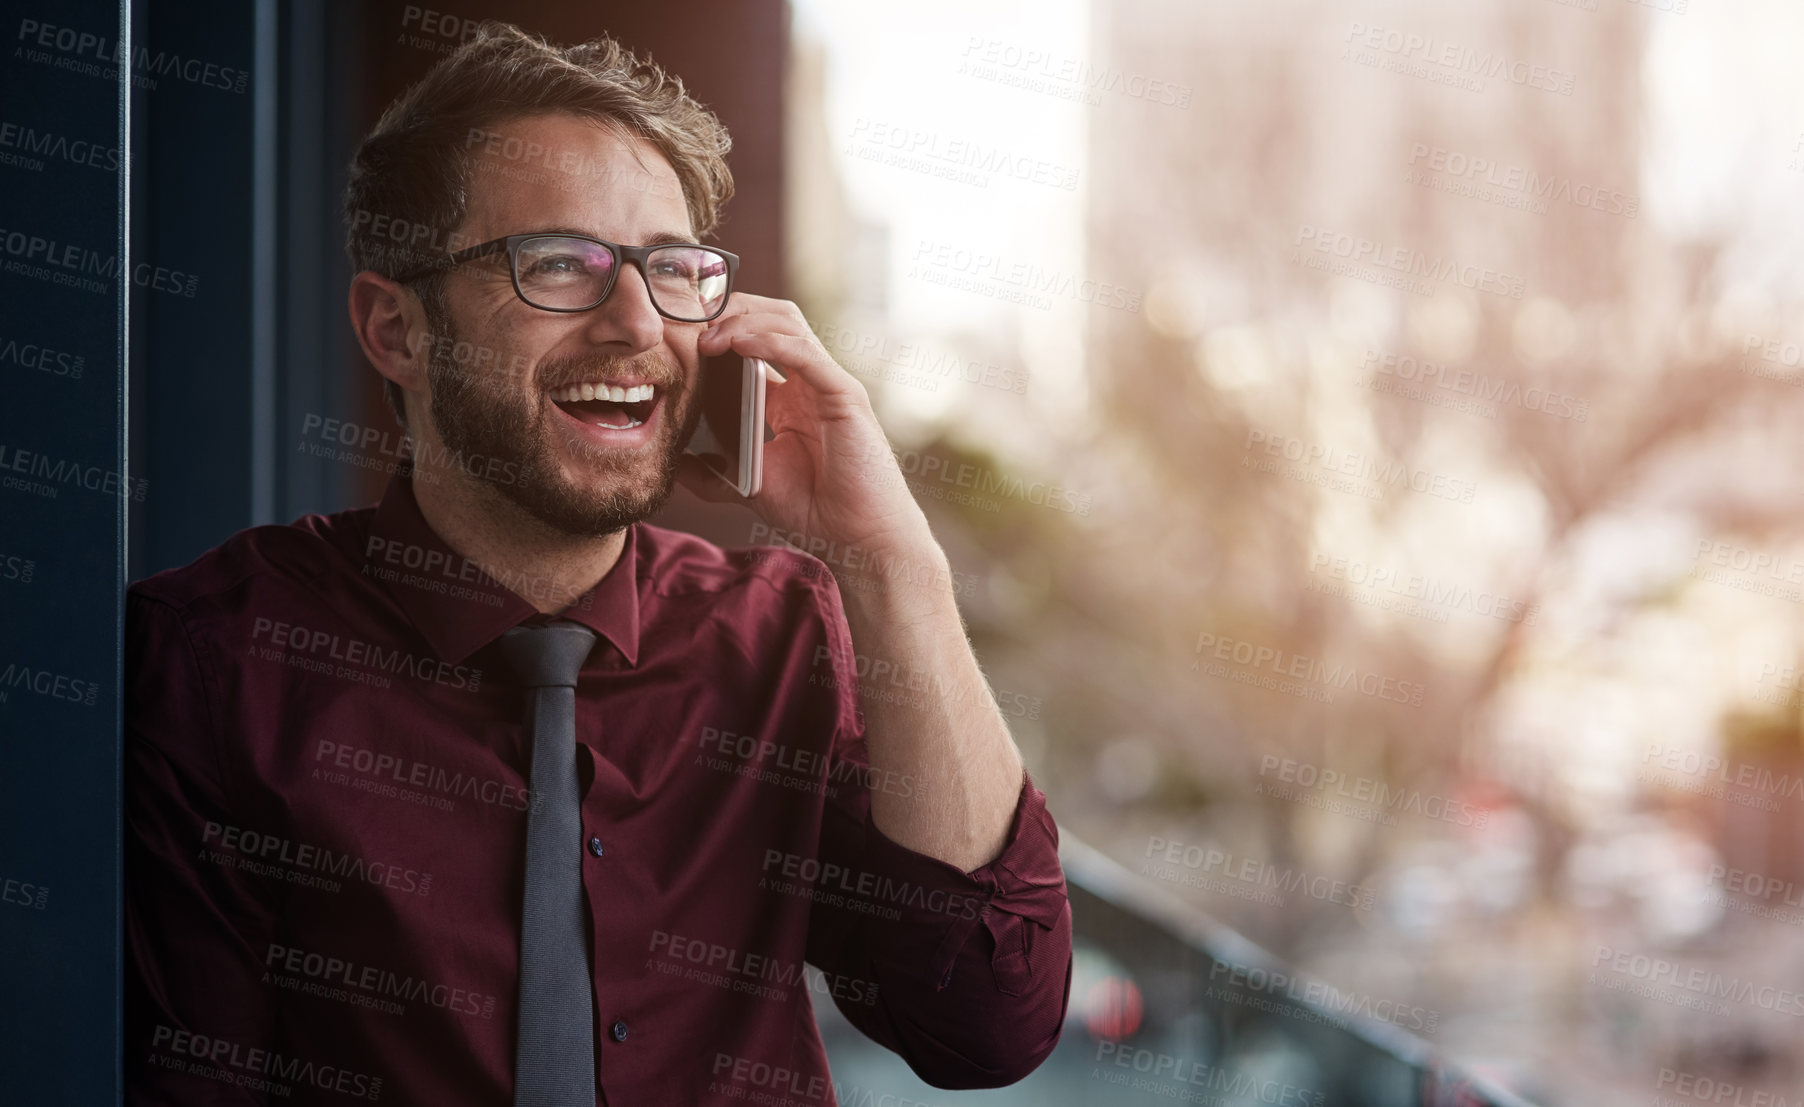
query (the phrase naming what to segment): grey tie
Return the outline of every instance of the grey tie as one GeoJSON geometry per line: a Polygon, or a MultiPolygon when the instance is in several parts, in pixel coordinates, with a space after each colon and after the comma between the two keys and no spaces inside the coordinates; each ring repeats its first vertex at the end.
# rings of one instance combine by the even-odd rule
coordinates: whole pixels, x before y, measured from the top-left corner
{"type": "Polygon", "coordinates": [[[594,633],[582,625],[561,620],[546,627],[513,627],[500,639],[503,655],[528,690],[525,723],[533,740],[520,955],[519,1015],[514,1103],[518,1107],[593,1107],[596,1097],[591,975],[585,935],[581,815],[574,732],[577,675],[596,638],[594,633]]]}

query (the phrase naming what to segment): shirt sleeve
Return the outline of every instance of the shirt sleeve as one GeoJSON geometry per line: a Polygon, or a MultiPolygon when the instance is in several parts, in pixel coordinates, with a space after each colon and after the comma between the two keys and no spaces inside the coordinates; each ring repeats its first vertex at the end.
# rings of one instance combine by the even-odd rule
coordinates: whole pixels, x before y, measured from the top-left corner
{"type": "MultiPolygon", "coordinates": [[[[1026,774],[1003,850],[992,862],[969,872],[891,841],[869,819],[872,788],[908,790],[913,782],[874,771],[868,762],[852,666],[840,663],[837,687],[846,691],[829,772],[807,958],[826,974],[829,993],[845,1016],[867,1036],[897,1053],[929,1085],[950,1089],[1000,1087],[1020,1080],[1037,1068],[1056,1046],[1068,1005],[1072,958],[1072,924],[1063,872],[1057,856],[1058,833],[1043,794],[1026,774]]],[[[849,634],[836,607],[829,614],[840,618],[835,656],[850,659],[849,634]]]]}
{"type": "Polygon", "coordinates": [[[273,913],[234,865],[210,860],[226,828],[232,827],[204,670],[177,611],[134,592],[127,603],[124,726],[124,857],[125,1061],[127,1105],[249,1105],[269,1102],[245,1061],[272,1047],[273,1016],[267,992],[259,980],[273,913]]]}

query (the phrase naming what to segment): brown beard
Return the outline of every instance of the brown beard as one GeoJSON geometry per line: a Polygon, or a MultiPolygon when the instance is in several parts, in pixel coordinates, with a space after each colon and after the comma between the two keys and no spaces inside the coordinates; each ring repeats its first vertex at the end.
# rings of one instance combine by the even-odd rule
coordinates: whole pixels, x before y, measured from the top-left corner
{"type": "Polygon", "coordinates": [[[428,299],[426,313],[431,332],[451,339],[434,343],[428,370],[430,397],[426,414],[450,457],[478,460],[464,468],[479,479],[491,479],[496,489],[513,503],[554,530],[573,537],[602,537],[649,517],[662,507],[673,491],[680,456],[701,415],[679,367],[663,355],[574,357],[542,363],[538,382],[501,366],[466,368],[455,363],[451,352],[462,342],[451,318],[428,299]],[[658,386],[661,441],[651,470],[599,450],[582,454],[585,469],[601,473],[593,486],[575,485],[561,474],[552,443],[554,434],[540,382],[553,386],[593,375],[642,379],[658,386]]]}

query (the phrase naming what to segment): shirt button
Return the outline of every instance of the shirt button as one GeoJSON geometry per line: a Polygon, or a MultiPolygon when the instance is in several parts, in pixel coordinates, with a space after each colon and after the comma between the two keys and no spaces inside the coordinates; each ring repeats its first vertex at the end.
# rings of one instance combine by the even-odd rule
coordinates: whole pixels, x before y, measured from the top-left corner
{"type": "Polygon", "coordinates": [[[623,1042],[627,1039],[628,1033],[628,1024],[623,1020],[617,1020],[611,1025],[610,1032],[613,1040],[617,1042],[623,1042]]]}
{"type": "Polygon", "coordinates": [[[588,843],[588,849],[595,857],[599,858],[604,855],[603,843],[599,837],[592,837],[588,843]]]}

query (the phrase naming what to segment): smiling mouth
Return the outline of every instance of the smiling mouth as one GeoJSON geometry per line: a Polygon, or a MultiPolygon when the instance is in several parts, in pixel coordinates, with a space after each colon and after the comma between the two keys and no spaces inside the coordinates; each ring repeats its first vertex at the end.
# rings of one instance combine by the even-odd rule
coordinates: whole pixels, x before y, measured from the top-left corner
{"type": "Polygon", "coordinates": [[[642,425],[649,417],[659,400],[657,388],[650,384],[623,386],[592,382],[570,385],[550,391],[549,398],[565,413],[578,420],[606,430],[628,430],[642,425]]]}

